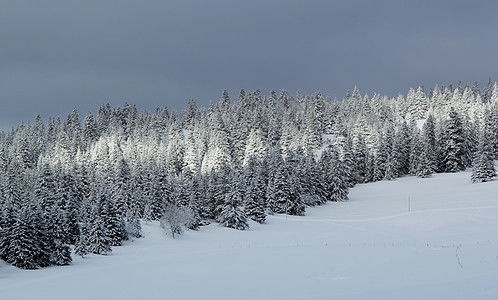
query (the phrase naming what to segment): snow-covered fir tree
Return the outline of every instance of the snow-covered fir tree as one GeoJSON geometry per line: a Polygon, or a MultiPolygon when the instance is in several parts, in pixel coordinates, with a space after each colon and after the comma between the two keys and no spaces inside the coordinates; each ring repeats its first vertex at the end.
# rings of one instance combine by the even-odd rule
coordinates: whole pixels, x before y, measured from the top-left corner
{"type": "Polygon", "coordinates": [[[249,218],[259,223],[264,223],[266,216],[265,208],[266,190],[266,186],[264,180],[263,172],[261,164],[255,156],[251,156],[247,163],[244,173],[245,177],[245,185],[246,187],[244,197],[244,211],[249,218]]]}
{"type": "Polygon", "coordinates": [[[232,186],[229,192],[225,194],[225,200],[220,210],[220,213],[218,217],[220,224],[226,227],[233,228],[239,230],[243,230],[248,228],[247,216],[242,207],[242,196],[240,190],[237,186],[237,184],[232,186]]]}
{"type": "Polygon", "coordinates": [[[486,134],[487,130],[481,130],[479,138],[479,144],[474,158],[472,171],[471,178],[472,183],[477,183],[489,181],[493,180],[493,178],[497,176],[496,172],[495,165],[493,158],[491,154],[491,149],[488,138],[486,134]]]}
{"type": "Polygon", "coordinates": [[[449,113],[449,117],[443,124],[444,131],[442,134],[441,138],[442,166],[444,172],[455,172],[464,170],[466,166],[464,160],[466,153],[465,145],[464,130],[461,118],[452,106],[449,113]]]}
{"type": "Polygon", "coordinates": [[[295,172],[289,164],[282,160],[281,165],[275,170],[273,175],[269,178],[267,190],[267,204],[270,211],[274,213],[283,213],[293,215],[304,215],[305,209],[304,202],[299,192],[299,188],[295,172]]]}
{"type": "Polygon", "coordinates": [[[324,191],[328,201],[339,202],[348,200],[349,187],[347,181],[346,174],[344,171],[343,163],[339,160],[336,149],[331,147],[322,153],[320,164],[322,171],[322,175],[324,179],[324,191]]]}

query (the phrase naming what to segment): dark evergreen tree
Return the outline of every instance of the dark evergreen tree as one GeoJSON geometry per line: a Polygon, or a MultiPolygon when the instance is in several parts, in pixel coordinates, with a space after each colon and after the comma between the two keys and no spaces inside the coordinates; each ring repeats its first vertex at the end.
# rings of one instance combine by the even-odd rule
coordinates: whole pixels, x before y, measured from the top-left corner
{"type": "Polygon", "coordinates": [[[80,205],[83,199],[83,196],[78,189],[78,185],[71,171],[61,175],[58,184],[60,199],[61,208],[63,215],[63,225],[66,231],[68,240],[66,241],[70,244],[75,244],[78,238],[79,234],[79,228],[78,223],[80,219],[79,213],[80,209],[80,205]]]}
{"type": "Polygon", "coordinates": [[[200,208],[199,215],[202,220],[206,221],[215,218],[216,202],[218,192],[216,183],[218,182],[217,177],[217,172],[211,172],[202,176],[201,188],[204,192],[202,198],[203,202],[200,208]]]}
{"type": "Polygon", "coordinates": [[[491,80],[491,78],[489,78],[488,82],[482,93],[482,100],[485,104],[486,103],[490,102],[492,96],[493,90],[493,83],[491,80]]]}
{"type": "Polygon", "coordinates": [[[357,183],[358,183],[357,179],[359,175],[358,174],[358,168],[355,161],[353,153],[353,142],[350,136],[348,136],[345,141],[344,146],[342,157],[343,166],[344,170],[343,170],[347,185],[351,188],[357,183]]]}
{"type": "Polygon", "coordinates": [[[104,222],[101,217],[97,212],[92,221],[91,226],[89,230],[88,243],[88,249],[89,253],[106,255],[112,251],[111,246],[111,241],[106,234],[106,230],[104,222]]]}
{"type": "Polygon", "coordinates": [[[493,180],[494,177],[496,177],[496,172],[494,160],[490,154],[491,149],[485,130],[482,130],[479,137],[479,142],[473,163],[473,167],[472,171],[471,178],[472,183],[477,183],[489,181],[493,180]]]}
{"type": "Polygon", "coordinates": [[[142,237],[141,231],[142,229],[140,222],[138,210],[138,208],[134,207],[133,207],[128,210],[126,221],[127,227],[126,225],[126,230],[130,236],[135,237],[133,238],[138,238],[142,237]]]}
{"type": "Polygon", "coordinates": [[[214,208],[213,215],[215,219],[218,219],[225,201],[226,194],[230,191],[231,185],[231,180],[233,175],[232,171],[229,166],[225,164],[217,171],[212,171],[211,183],[213,184],[213,188],[210,192],[210,196],[212,197],[212,204],[214,208]]]}
{"type": "Polygon", "coordinates": [[[218,221],[221,225],[239,230],[246,230],[249,226],[247,222],[247,216],[242,208],[242,196],[239,189],[237,188],[237,184],[234,184],[228,193],[225,194],[225,200],[223,205],[218,216],[218,221]]]}
{"type": "MultiPolygon", "coordinates": [[[[372,181],[379,181],[384,179],[386,171],[389,158],[393,152],[392,147],[392,142],[391,135],[387,135],[382,136],[380,140],[377,152],[375,156],[373,168],[372,173],[372,181]]],[[[396,166],[394,170],[398,170],[398,160],[396,166]]],[[[393,163],[393,157],[391,157],[391,166],[393,163]]],[[[395,152],[396,154],[399,152],[395,152]]]]}
{"type": "Polygon", "coordinates": [[[459,115],[452,107],[449,114],[449,119],[445,121],[443,135],[441,140],[442,144],[443,164],[443,171],[448,172],[457,172],[465,169],[465,158],[466,154],[464,132],[463,124],[459,115]]]}
{"type": "Polygon", "coordinates": [[[82,150],[88,150],[91,145],[97,141],[99,136],[96,122],[91,112],[88,112],[84,119],[83,123],[82,138],[82,150]]]}
{"type": "Polygon", "coordinates": [[[356,168],[356,177],[355,181],[358,183],[363,183],[368,182],[368,174],[367,176],[368,170],[368,151],[363,135],[359,133],[357,141],[353,146],[353,158],[355,162],[356,168]]]}
{"type": "Polygon", "coordinates": [[[41,213],[36,207],[30,206],[23,206],[18,213],[12,226],[12,232],[8,238],[10,242],[9,243],[8,256],[6,261],[17,267],[24,269],[36,269],[40,267],[47,267],[50,263],[50,250],[45,242],[46,238],[42,222],[41,213]]]}
{"type": "MultiPolygon", "coordinates": [[[[424,173],[427,175],[431,174],[437,170],[437,156],[435,122],[433,115],[429,114],[426,121],[423,126],[423,134],[422,141],[423,147],[422,152],[423,158],[422,156],[423,165],[418,167],[419,171],[425,169],[424,173]]],[[[426,177],[425,175],[421,177],[426,177]]]]}
{"type": "Polygon", "coordinates": [[[184,138],[180,120],[179,117],[175,111],[173,111],[170,118],[169,133],[168,132],[169,140],[167,145],[167,149],[166,164],[168,172],[173,175],[178,175],[182,172],[184,163],[184,156],[185,152],[184,145],[184,138]]]}
{"type": "Polygon", "coordinates": [[[489,141],[490,151],[489,155],[491,155],[495,158],[498,158],[498,101],[491,104],[489,109],[486,110],[484,114],[484,127],[486,131],[486,135],[489,141]]]}
{"type": "Polygon", "coordinates": [[[394,133],[392,128],[389,128],[385,138],[384,146],[381,142],[381,146],[386,147],[386,150],[393,155],[393,159],[392,166],[394,174],[394,177],[398,177],[402,175],[410,174],[410,167],[411,139],[411,133],[412,131],[406,122],[402,122],[398,131],[394,133]],[[394,142],[392,147],[389,146],[391,138],[394,134],[394,142]]]}
{"type": "Polygon", "coordinates": [[[37,237],[36,230],[32,225],[27,215],[28,213],[26,210],[22,210],[19,214],[12,226],[12,234],[8,237],[9,241],[9,248],[7,254],[6,261],[19,268],[26,269],[36,269],[40,267],[38,259],[39,251],[39,241],[35,238],[37,237]]]}
{"type": "Polygon", "coordinates": [[[245,211],[247,212],[247,216],[254,221],[260,223],[264,223],[266,219],[266,215],[264,205],[264,199],[265,195],[263,190],[260,189],[262,188],[261,181],[256,177],[252,177],[251,181],[247,187],[244,198],[245,206],[245,211]]]}
{"type": "Polygon", "coordinates": [[[110,196],[115,205],[116,210],[118,215],[122,217],[126,216],[127,210],[131,205],[133,189],[130,167],[124,158],[120,158],[116,167],[116,171],[113,177],[111,192],[110,196]]]}
{"type": "Polygon", "coordinates": [[[421,164],[421,156],[424,151],[424,145],[421,136],[420,130],[415,125],[412,128],[410,143],[409,166],[410,170],[409,174],[416,176],[421,164]]]}
{"type": "Polygon", "coordinates": [[[74,253],[79,256],[83,257],[89,253],[90,242],[89,244],[91,221],[92,221],[91,216],[92,211],[91,210],[89,199],[86,196],[82,201],[80,208],[80,219],[78,225],[79,232],[77,240],[74,249],[74,253]]]}
{"type": "Polygon", "coordinates": [[[68,228],[65,223],[63,213],[58,207],[54,207],[51,211],[51,216],[49,219],[50,225],[48,226],[49,230],[47,237],[52,240],[51,245],[52,247],[51,252],[51,263],[59,266],[64,265],[68,265],[72,262],[71,253],[71,249],[69,246],[70,239],[67,232],[68,228]]]}
{"type": "Polygon", "coordinates": [[[299,162],[296,167],[297,179],[300,189],[300,193],[304,203],[308,206],[312,206],[324,204],[327,200],[325,195],[322,174],[318,165],[316,162],[313,154],[304,154],[299,158],[299,162]]]}
{"type": "Polygon", "coordinates": [[[122,246],[122,238],[125,234],[123,231],[122,223],[122,219],[117,212],[115,208],[114,204],[111,200],[107,192],[101,191],[100,196],[99,194],[100,200],[99,206],[101,207],[100,215],[104,224],[105,230],[105,234],[109,240],[110,246],[122,246]]]}
{"type": "Polygon", "coordinates": [[[284,162],[277,168],[269,179],[267,190],[267,201],[269,210],[274,213],[284,213],[292,215],[304,215],[305,210],[305,206],[300,194],[299,191],[294,172],[288,164],[284,162]]]}
{"type": "Polygon", "coordinates": [[[13,232],[13,227],[16,219],[14,216],[14,211],[10,203],[3,201],[0,205],[0,259],[1,259],[7,262],[12,260],[12,254],[10,251],[11,235],[13,232]]]}
{"type": "Polygon", "coordinates": [[[393,153],[388,153],[387,159],[386,163],[385,168],[384,178],[382,179],[389,180],[394,180],[398,175],[398,171],[396,167],[397,166],[395,158],[393,153]]]}
{"type": "Polygon", "coordinates": [[[264,223],[266,216],[265,209],[266,205],[265,201],[266,195],[266,186],[264,179],[261,163],[257,160],[255,156],[252,156],[249,160],[244,171],[246,190],[243,198],[245,208],[244,210],[249,218],[259,223],[264,223]]]}
{"type": "Polygon", "coordinates": [[[415,170],[415,175],[418,177],[422,178],[426,178],[431,177],[434,171],[434,168],[432,164],[431,160],[428,156],[430,152],[424,149],[419,156],[417,166],[415,170]]]}
{"type": "Polygon", "coordinates": [[[100,106],[98,110],[96,121],[97,131],[99,135],[104,135],[108,133],[109,126],[112,120],[112,110],[109,104],[107,103],[105,104],[100,106]]]}
{"type": "Polygon", "coordinates": [[[35,196],[43,211],[46,211],[58,204],[58,191],[56,183],[56,177],[51,167],[46,163],[42,167],[39,174],[38,179],[38,183],[35,190],[35,196]]]}
{"type": "Polygon", "coordinates": [[[163,191],[158,177],[154,176],[153,181],[151,185],[150,198],[150,216],[151,220],[160,220],[164,211],[164,207],[165,203],[163,191]]]}
{"type": "Polygon", "coordinates": [[[374,181],[374,177],[375,161],[375,157],[372,153],[368,153],[370,154],[367,154],[365,166],[365,175],[364,182],[366,183],[374,181]]]}
{"type": "Polygon", "coordinates": [[[349,190],[346,176],[342,162],[338,158],[337,151],[333,148],[329,148],[323,152],[321,157],[320,164],[322,171],[322,176],[324,184],[324,189],[326,196],[329,201],[339,202],[348,200],[348,196],[349,190]]]}
{"type": "Polygon", "coordinates": [[[83,257],[89,253],[89,240],[88,242],[89,234],[87,224],[83,223],[81,224],[80,225],[80,234],[75,245],[74,252],[77,255],[83,257]]]}

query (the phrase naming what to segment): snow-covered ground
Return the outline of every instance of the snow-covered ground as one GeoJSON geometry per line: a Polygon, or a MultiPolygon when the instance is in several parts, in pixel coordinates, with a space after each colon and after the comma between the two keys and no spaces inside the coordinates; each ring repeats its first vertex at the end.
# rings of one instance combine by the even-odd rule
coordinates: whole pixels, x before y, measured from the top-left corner
{"type": "Polygon", "coordinates": [[[454,174],[438,174],[429,179],[401,178],[394,181],[360,185],[351,190],[349,202],[329,204],[321,207],[308,209],[305,217],[277,215],[268,217],[267,225],[251,224],[251,229],[243,232],[220,227],[214,224],[201,228],[198,232],[190,231],[174,241],[155,223],[142,225],[145,238],[129,241],[124,247],[116,247],[110,256],[89,256],[85,259],[75,258],[72,266],[25,271],[0,263],[0,299],[281,299],[498,299],[498,181],[471,185],[469,172],[454,174]]]}

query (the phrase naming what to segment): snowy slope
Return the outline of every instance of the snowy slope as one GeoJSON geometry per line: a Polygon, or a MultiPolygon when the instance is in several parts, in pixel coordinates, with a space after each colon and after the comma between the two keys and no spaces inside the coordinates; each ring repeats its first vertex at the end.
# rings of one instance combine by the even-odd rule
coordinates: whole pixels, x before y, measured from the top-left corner
{"type": "Polygon", "coordinates": [[[73,266],[55,267],[32,271],[19,270],[4,264],[0,264],[0,299],[249,299],[498,299],[498,181],[480,184],[470,184],[470,172],[454,174],[435,174],[432,179],[401,178],[391,182],[381,182],[358,186],[351,190],[349,202],[328,204],[322,207],[308,209],[305,217],[277,215],[269,217],[267,224],[250,223],[251,229],[243,232],[220,227],[215,224],[201,228],[198,232],[190,231],[175,241],[167,237],[157,223],[143,224],[145,238],[130,241],[123,247],[116,247],[110,256],[89,256],[85,259],[75,258],[73,266]]]}

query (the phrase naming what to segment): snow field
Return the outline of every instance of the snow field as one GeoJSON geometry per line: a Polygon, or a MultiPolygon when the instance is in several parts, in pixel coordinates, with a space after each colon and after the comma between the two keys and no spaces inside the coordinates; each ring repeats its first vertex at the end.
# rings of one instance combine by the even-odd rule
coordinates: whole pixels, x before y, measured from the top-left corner
{"type": "Polygon", "coordinates": [[[308,208],[305,217],[279,215],[269,216],[266,224],[251,223],[248,231],[238,231],[213,224],[203,227],[198,231],[189,231],[175,240],[168,237],[156,222],[143,225],[144,238],[127,241],[123,247],[115,247],[109,256],[90,255],[83,259],[75,257],[72,265],[67,267],[53,267],[31,271],[20,270],[2,263],[0,267],[0,299],[146,299],[150,297],[162,299],[497,299],[498,292],[498,181],[479,184],[470,184],[470,172],[452,174],[435,174],[430,180],[409,177],[357,186],[350,191],[350,202],[330,203],[322,207],[308,208]]]}

